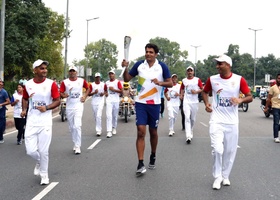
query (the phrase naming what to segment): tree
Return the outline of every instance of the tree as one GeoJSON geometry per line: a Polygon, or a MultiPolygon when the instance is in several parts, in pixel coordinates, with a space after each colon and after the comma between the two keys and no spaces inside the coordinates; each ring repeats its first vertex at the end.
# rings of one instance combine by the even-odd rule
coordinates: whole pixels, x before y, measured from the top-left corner
{"type": "Polygon", "coordinates": [[[48,30],[48,23],[51,13],[40,0],[10,0],[6,2],[6,10],[5,17],[6,21],[5,30],[5,45],[4,49],[5,63],[5,79],[10,80],[16,75],[20,74],[24,76],[31,74],[31,67],[32,63],[36,58],[39,48],[39,41],[44,38],[48,30]]]}
{"type": "MultiPolygon", "coordinates": [[[[117,57],[118,55],[117,46],[111,42],[106,40],[107,39],[102,39],[98,41],[97,42],[88,44],[84,49],[86,59],[88,56],[89,60],[89,65],[88,65],[92,70],[93,74],[96,72],[100,72],[102,76],[103,79],[108,77],[108,72],[112,69],[116,69],[117,67],[117,57]]],[[[87,66],[87,61],[88,60],[84,59],[77,63],[79,63],[79,65],[87,66]]]]}
{"type": "Polygon", "coordinates": [[[47,25],[48,25],[48,31],[44,38],[40,40],[39,40],[38,44],[39,48],[38,46],[37,58],[41,58],[45,60],[49,61],[50,65],[48,67],[48,76],[50,77],[54,77],[60,79],[64,79],[63,75],[64,65],[63,59],[61,55],[61,52],[63,48],[61,42],[62,44],[63,39],[65,36],[64,25],[65,21],[63,15],[59,15],[55,12],[52,12],[47,25]]]}
{"type": "Polygon", "coordinates": [[[163,38],[157,37],[155,38],[150,40],[149,42],[157,45],[159,48],[160,50],[157,59],[167,64],[170,68],[175,67],[176,67],[176,63],[181,60],[181,61],[186,59],[188,55],[188,52],[186,51],[181,52],[180,49],[180,45],[176,42],[172,42],[166,38],[163,38]]]}

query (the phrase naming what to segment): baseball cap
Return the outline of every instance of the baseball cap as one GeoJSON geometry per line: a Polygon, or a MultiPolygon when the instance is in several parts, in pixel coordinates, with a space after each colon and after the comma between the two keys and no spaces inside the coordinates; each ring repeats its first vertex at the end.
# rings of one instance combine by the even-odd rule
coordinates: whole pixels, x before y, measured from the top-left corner
{"type": "Polygon", "coordinates": [[[78,68],[74,66],[70,66],[68,71],[72,70],[77,71],[79,71],[76,69],[78,68]]]}
{"type": "Polygon", "coordinates": [[[44,63],[44,64],[48,65],[50,63],[48,61],[44,61],[40,59],[36,60],[33,64],[33,69],[39,66],[44,63]]]}
{"type": "Polygon", "coordinates": [[[172,74],[171,78],[174,76],[178,77],[177,74],[172,74]]]}
{"type": "Polygon", "coordinates": [[[112,73],[115,74],[114,70],[113,69],[109,71],[108,74],[112,73]]]}
{"type": "Polygon", "coordinates": [[[95,72],[95,77],[100,77],[101,76],[99,72],[97,72],[96,74],[95,72]]]}
{"type": "Polygon", "coordinates": [[[190,70],[194,71],[194,68],[191,66],[187,67],[186,71],[187,70],[192,69],[190,70]]]}
{"type": "Polygon", "coordinates": [[[231,67],[232,65],[232,59],[228,56],[224,54],[222,55],[221,55],[217,58],[212,59],[217,62],[225,62],[229,64],[231,67]]]}

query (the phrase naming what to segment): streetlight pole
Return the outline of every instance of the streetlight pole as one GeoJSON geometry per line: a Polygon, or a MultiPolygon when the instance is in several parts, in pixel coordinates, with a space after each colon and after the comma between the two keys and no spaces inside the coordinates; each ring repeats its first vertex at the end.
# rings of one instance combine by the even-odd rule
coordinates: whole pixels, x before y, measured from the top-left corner
{"type": "Polygon", "coordinates": [[[85,71],[85,79],[87,82],[87,70],[89,66],[89,62],[88,47],[88,23],[89,21],[99,19],[99,17],[94,17],[96,18],[86,19],[87,23],[87,40],[86,51],[86,55],[87,65],[85,71]]]}
{"type": "Polygon", "coordinates": [[[247,29],[251,30],[255,32],[254,34],[255,38],[254,45],[254,71],[253,86],[253,90],[255,88],[256,74],[256,32],[261,30],[263,29],[255,29],[249,28],[247,29]]]}
{"type": "Polygon", "coordinates": [[[0,31],[0,80],[4,81],[4,47],[5,31],[5,9],[6,1],[4,0],[2,0],[1,11],[1,15],[0,20],[1,18],[0,26],[1,24],[0,31]]]}
{"type": "Polygon", "coordinates": [[[67,75],[66,76],[67,66],[67,61],[68,41],[69,34],[68,27],[69,22],[68,21],[68,12],[69,4],[69,0],[67,0],[67,4],[66,15],[66,28],[64,38],[65,36],[65,54],[64,69],[64,79],[66,79],[67,75]]]}
{"type": "Polygon", "coordinates": [[[197,76],[197,48],[202,46],[200,45],[196,46],[194,45],[190,45],[195,48],[195,71],[194,75],[197,76]]]}

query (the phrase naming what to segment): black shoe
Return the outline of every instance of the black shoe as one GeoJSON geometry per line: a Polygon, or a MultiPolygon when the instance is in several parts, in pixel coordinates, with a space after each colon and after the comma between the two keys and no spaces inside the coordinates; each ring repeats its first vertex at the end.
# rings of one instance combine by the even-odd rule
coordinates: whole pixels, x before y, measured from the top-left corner
{"type": "Polygon", "coordinates": [[[189,137],[186,141],[187,144],[191,144],[191,139],[189,137]]]}
{"type": "Polygon", "coordinates": [[[155,167],[155,163],[156,157],[152,157],[152,155],[150,155],[150,161],[148,167],[148,169],[155,169],[156,165],[155,167]]]}

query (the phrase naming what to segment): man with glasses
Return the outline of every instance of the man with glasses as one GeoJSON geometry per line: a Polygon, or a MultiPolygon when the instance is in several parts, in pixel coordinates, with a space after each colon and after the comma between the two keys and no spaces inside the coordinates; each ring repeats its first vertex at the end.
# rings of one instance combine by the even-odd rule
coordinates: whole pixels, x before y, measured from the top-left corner
{"type": "Polygon", "coordinates": [[[60,92],[61,98],[67,98],[66,101],[66,112],[69,128],[72,138],[72,140],[74,144],[73,150],[75,154],[80,154],[81,152],[81,134],[82,118],[84,107],[84,103],[89,93],[89,88],[87,83],[83,78],[79,78],[77,75],[77,67],[73,66],[72,66],[70,67],[69,68],[69,78],[64,80],[61,84],[60,88],[60,92]],[[86,90],[83,94],[83,88],[87,89],[86,90]]]}
{"type": "Polygon", "coordinates": [[[246,81],[242,76],[235,74],[231,72],[232,60],[228,55],[222,55],[214,59],[219,74],[209,77],[205,85],[202,94],[205,106],[205,110],[211,114],[209,125],[210,123],[209,132],[211,141],[212,153],[214,159],[212,172],[215,179],[212,188],[216,190],[220,189],[222,183],[225,187],[230,185],[229,177],[235,158],[238,145],[239,128],[238,107],[239,103],[247,103],[252,102],[253,98],[246,81]],[[212,94],[212,104],[209,103],[208,97],[211,92],[212,94]],[[244,98],[239,98],[240,90],[245,96],[244,98]]]}

